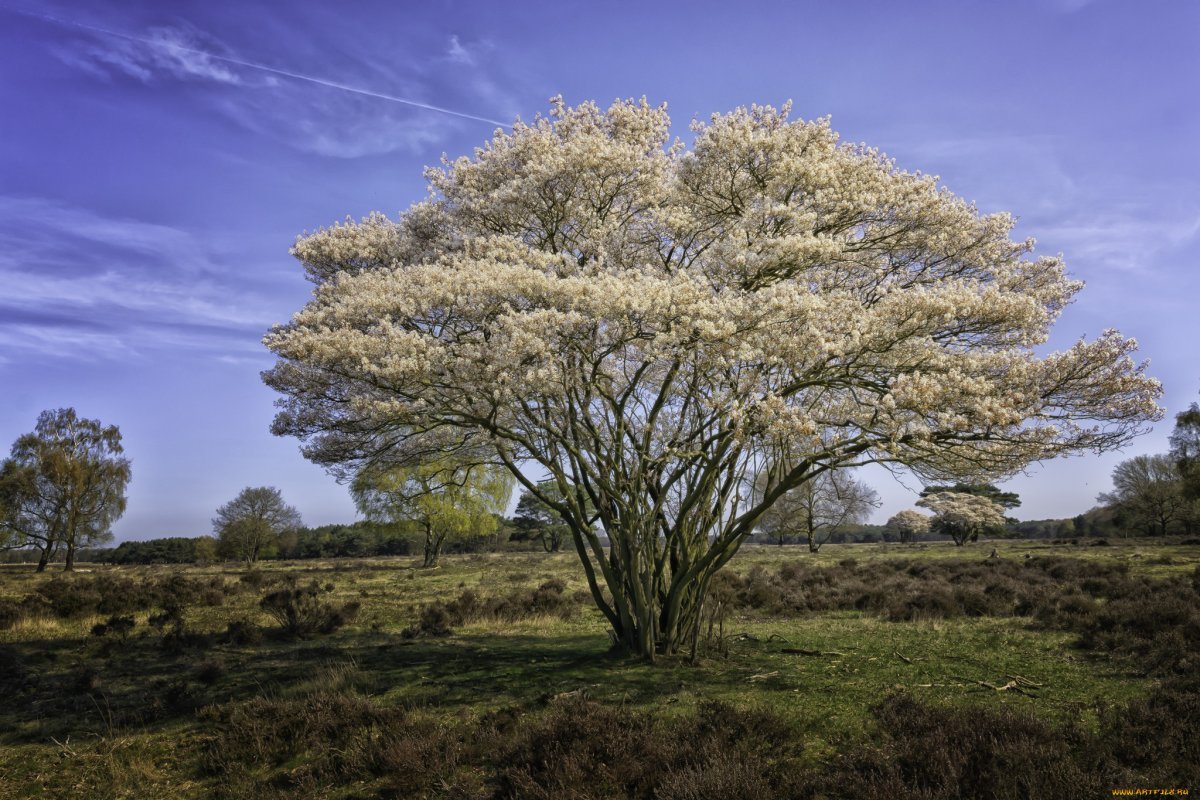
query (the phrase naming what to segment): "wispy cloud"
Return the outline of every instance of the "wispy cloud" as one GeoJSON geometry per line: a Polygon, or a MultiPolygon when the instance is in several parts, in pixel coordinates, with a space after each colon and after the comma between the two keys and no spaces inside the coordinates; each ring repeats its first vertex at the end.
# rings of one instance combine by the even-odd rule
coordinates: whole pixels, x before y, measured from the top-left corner
{"type": "MultiPolygon", "coordinates": [[[[482,115],[304,72],[233,55],[211,36],[203,34],[190,26],[158,27],[145,34],[136,34],[56,15],[11,9],[4,9],[91,34],[94,39],[77,52],[59,51],[60,58],[75,66],[82,66],[95,73],[107,67],[146,82],[156,77],[195,78],[239,86],[248,82],[241,77],[248,71],[274,78],[283,78],[438,114],[502,126],[509,123],[482,115]]],[[[449,57],[461,63],[475,65],[475,59],[458,41],[457,37],[452,37],[449,57]]],[[[268,85],[275,85],[277,80],[268,80],[268,85]]]]}
{"type": "Polygon", "coordinates": [[[905,130],[895,137],[893,146],[898,149],[902,167],[911,168],[918,166],[941,175],[955,192],[969,197],[974,192],[987,199],[986,206],[1006,209],[1019,208],[1022,214],[1056,210],[1072,201],[1079,191],[1077,179],[1064,167],[1061,151],[1065,142],[1058,136],[1005,133],[952,137],[932,135],[926,130],[905,130]],[[996,170],[997,163],[1005,165],[1004,169],[996,170]]]}
{"type": "Polygon", "coordinates": [[[260,334],[280,313],[275,300],[215,260],[201,241],[176,228],[134,220],[106,217],[85,209],[56,204],[41,198],[0,197],[0,283],[0,345],[9,352],[32,352],[53,357],[121,357],[166,347],[187,347],[237,353],[257,350],[260,334]]]}
{"type": "Polygon", "coordinates": [[[111,72],[127,75],[145,83],[164,78],[213,82],[220,84],[242,85],[248,82],[222,57],[207,49],[220,46],[216,43],[204,41],[201,33],[189,27],[154,27],[141,37],[111,36],[105,39],[88,42],[75,49],[59,46],[53,52],[67,64],[87,69],[94,74],[107,76],[111,72]]]}
{"type": "MultiPolygon", "coordinates": [[[[426,152],[469,125],[507,126],[520,111],[494,43],[486,40],[467,40],[453,34],[440,48],[422,54],[419,47],[399,58],[393,50],[382,59],[365,53],[340,53],[338,58],[322,62],[325,75],[279,63],[269,55],[245,56],[213,34],[184,21],[133,33],[87,20],[33,12],[19,12],[83,35],[74,41],[53,46],[60,61],[105,81],[131,79],[152,88],[186,84],[210,90],[192,97],[244,128],[304,152],[339,158],[355,158],[399,151],[426,152]]],[[[307,31],[295,35],[306,37],[294,52],[320,51],[327,46],[307,31]]]]}
{"type": "Polygon", "coordinates": [[[1160,269],[1161,259],[1195,244],[1200,234],[1200,208],[1194,208],[1166,218],[1146,210],[1136,209],[1100,211],[1087,217],[1071,216],[1057,223],[1041,226],[1037,232],[1039,240],[1064,251],[1070,263],[1134,274],[1143,274],[1160,269]]]}
{"type": "Polygon", "coordinates": [[[451,35],[449,42],[449,46],[447,50],[447,58],[452,61],[462,64],[473,66],[476,64],[476,59],[472,52],[461,43],[457,35],[451,35]]]}

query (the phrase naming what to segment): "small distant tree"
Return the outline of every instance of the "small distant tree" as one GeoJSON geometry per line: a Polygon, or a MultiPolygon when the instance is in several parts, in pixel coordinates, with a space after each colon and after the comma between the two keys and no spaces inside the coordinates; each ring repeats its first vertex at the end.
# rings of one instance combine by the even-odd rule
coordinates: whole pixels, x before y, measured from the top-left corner
{"type": "Polygon", "coordinates": [[[1099,495],[1099,501],[1112,508],[1119,518],[1151,535],[1166,535],[1173,525],[1186,522],[1190,513],[1191,501],[1185,496],[1181,474],[1176,460],[1165,454],[1136,456],[1118,464],[1113,473],[1114,491],[1099,495]]]}
{"type": "Polygon", "coordinates": [[[40,551],[37,571],[41,572],[60,551],[66,552],[64,570],[72,570],[77,550],[112,540],[111,526],[126,509],[126,488],[131,476],[130,461],[124,457],[118,426],[104,426],[97,420],[80,418],[72,408],[45,411],[40,414],[34,431],[19,437],[13,445],[10,457],[0,464],[0,543],[8,547],[26,547],[40,551]]]}
{"type": "Polygon", "coordinates": [[[228,557],[239,558],[251,566],[272,546],[283,532],[299,527],[303,524],[299,512],[284,502],[280,490],[274,487],[247,487],[235,498],[219,508],[213,522],[214,531],[217,535],[219,550],[228,557]]]}
{"type": "Polygon", "coordinates": [[[194,539],[193,556],[197,563],[210,563],[216,560],[218,555],[218,544],[217,540],[209,536],[201,536],[194,539]]]}
{"type": "Polygon", "coordinates": [[[889,519],[885,525],[885,530],[897,538],[902,543],[910,543],[917,537],[928,532],[930,528],[930,517],[915,510],[907,509],[897,513],[889,519]]]}
{"type": "Polygon", "coordinates": [[[968,541],[976,541],[981,534],[1003,530],[1006,521],[1001,506],[985,497],[961,492],[938,492],[923,498],[917,502],[918,506],[931,510],[935,514],[929,526],[933,532],[950,536],[956,546],[962,546],[968,541]]]}
{"type": "MultiPolygon", "coordinates": [[[[788,536],[804,537],[810,552],[818,552],[820,547],[828,541],[833,531],[842,526],[862,523],[869,517],[871,510],[879,505],[878,495],[873,489],[844,470],[830,470],[819,475],[784,494],[759,518],[759,528],[782,545],[788,536]]],[[[760,492],[769,485],[770,479],[765,472],[755,484],[760,492]]]]}
{"type": "Polygon", "coordinates": [[[416,524],[424,538],[424,567],[436,567],[447,540],[463,540],[491,535],[498,528],[497,515],[503,513],[511,495],[514,479],[502,469],[486,464],[463,465],[446,459],[441,459],[415,465],[364,469],[352,482],[351,492],[359,509],[369,520],[395,523],[410,521],[416,524]]]}
{"type": "MultiPolygon", "coordinates": [[[[536,538],[540,541],[546,552],[558,552],[570,534],[570,529],[563,521],[561,516],[546,502],[527,490],[522,490],[513,518],[513,526],[519,538],[528,539],[536,538]]],[[[554,481],[544,481],[538,484],[539,491],[553,502],[562,503],[562,496],[554,481]]]]}

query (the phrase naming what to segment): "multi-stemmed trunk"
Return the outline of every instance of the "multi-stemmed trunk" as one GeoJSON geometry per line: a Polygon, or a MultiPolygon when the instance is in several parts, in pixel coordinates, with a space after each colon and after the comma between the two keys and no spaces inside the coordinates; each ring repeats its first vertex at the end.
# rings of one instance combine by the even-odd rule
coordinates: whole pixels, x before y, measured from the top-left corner
{"type": "Polygon", "coordinates": [[[642,526],[630,526],[634,530],[615,528],[609,532],[609,546],[605,549],[593,532],[575,531],[574,537],[594,599],[610,624],[614,644],[624,651],[650,661],[684,652],[698,635],[711,576],[733,556],[744,537],[715,536],[693,533],[658,537],[644,534],[642,526]]]}

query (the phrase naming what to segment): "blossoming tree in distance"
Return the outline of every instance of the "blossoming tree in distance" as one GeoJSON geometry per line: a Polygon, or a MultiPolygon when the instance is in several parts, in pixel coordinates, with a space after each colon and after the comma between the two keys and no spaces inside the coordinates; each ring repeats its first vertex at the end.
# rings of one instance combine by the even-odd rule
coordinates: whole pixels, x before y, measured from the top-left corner
{"type": "Polygon", "coordinates": [[[1067,278],[1060,258],[1031,256],[1033,242],[1011,240],[1012,216],[982,214],[923,174],[905,172],[872,148],[841,143],[826,121],[789,121],[788,108],[744,107],[693,125],[693,144],[669,143],[667,109],[633,101],[569,108],[556,99],[551,116],[496,133],[486,147],[427,171],[431,195],[393,220],[378,214],[301,237],[293,250],[316,286],[312,302],[264,340],[280,360],[263,378],[282,395],[273,431],[302,439],[307,457],[340,473],[436,457],[501,464],[568,524],[594,599],[621,645],[649,659],[678,651],[695,632],[709,580],[737,551],[765,510],[787,491],[829,470],[871,463],[901,465],[932,479],[1007,475],[1040,458],[1120,446],[1158,415],[1159,386],[1130,358],[1136,343],[1113,331],[1044,357],[1032,352],[1082,284],[1067,278]],[[553,495],[541,489],[545,475],[559,488],[553,495]]]}
{"type": "Polygon", "coordinates": [[[1002,506],[985,497],[956,492],[938,492],[921,499],[916,504],[933,511],[935,515],[929,524],[929,529],[949,536],[958,547],[977,539],[979,535],[1003,530],[1005,522],[1002,506]]]}

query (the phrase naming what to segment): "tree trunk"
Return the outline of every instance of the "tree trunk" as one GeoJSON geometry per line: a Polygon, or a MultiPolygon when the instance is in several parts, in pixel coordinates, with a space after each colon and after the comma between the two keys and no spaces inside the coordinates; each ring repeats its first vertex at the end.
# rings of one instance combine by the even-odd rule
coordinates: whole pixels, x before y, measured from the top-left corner
{"type": "Polygon", "coordinates": [[[41,553],[37,567],[36,572],[41,573],[45,571],[50,559],[50,550],[48,546],[45,548],[41,549],[41,553]]]}
{"type": "Polygon", "coordinates": [[[427,525],[424,546],[424,551],[423,568],[432,568],[437,566],[443,537],[435,535],[431,527],[427,525]]]}
{"type": "Polygon", "coordinates": [[[75,552],[75,548],[74,544],[69,542],[67,548],[64,567],[64,571],[73,571],[74,567],[75,552]]]}
{"type": "Polygon", "coordinates": [[[645,532],[621,532],[613,527],[607,551],[593,538],[587,538],[581,531],[572,531],[593,597],[611,625],[614,644],[625,652],[653,663],[660,657],[685,653],[696,628],[710,577],[737,549],[728,545],[715,554],[707,551],[707,537],[702,534],[681,537],[669,554],[654,553],[653,544],[662,544],[645,532]]]}

